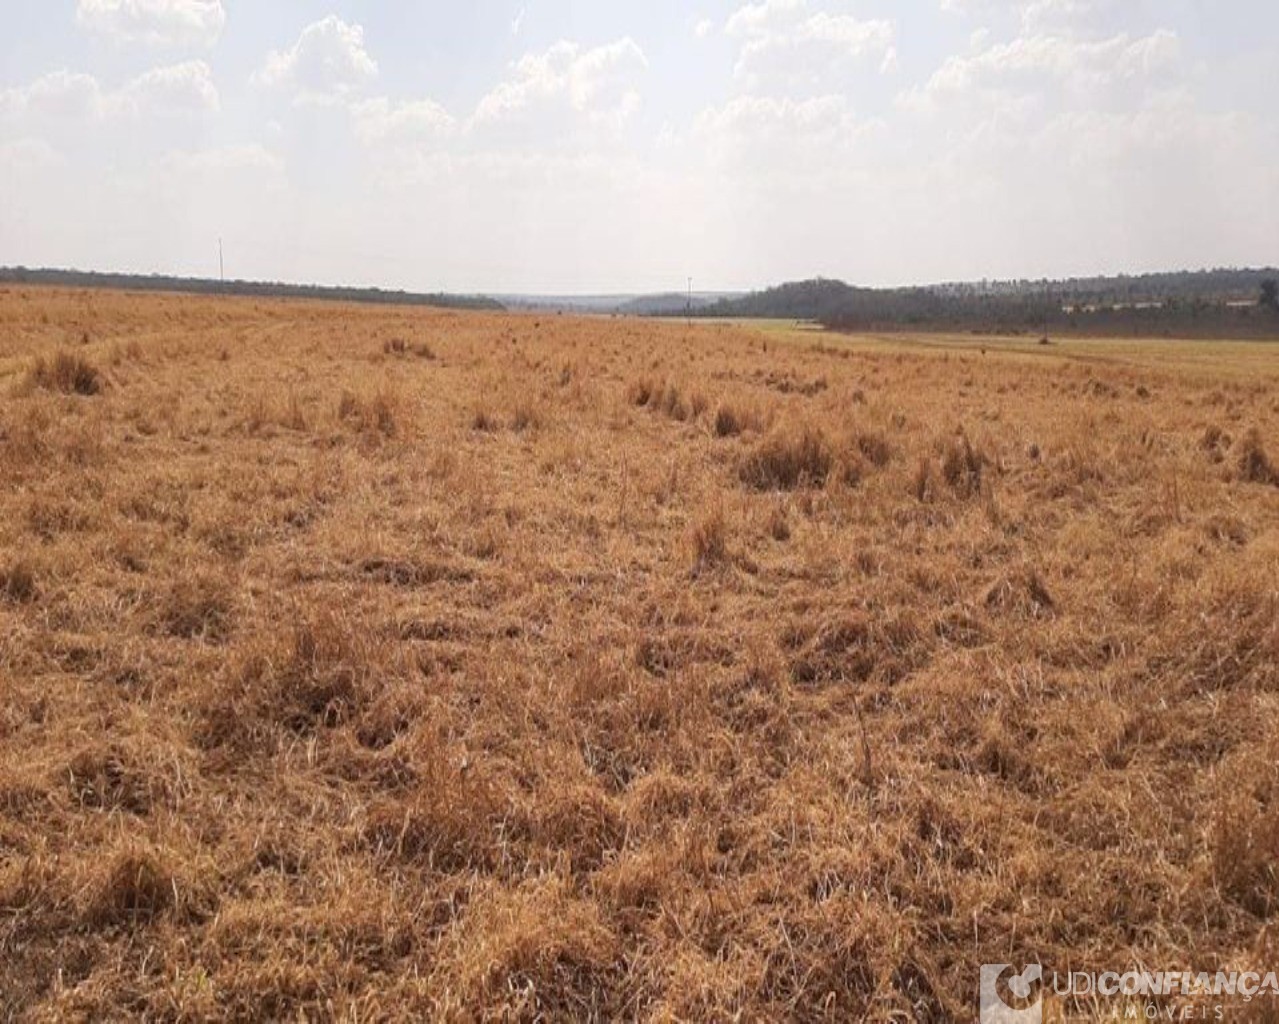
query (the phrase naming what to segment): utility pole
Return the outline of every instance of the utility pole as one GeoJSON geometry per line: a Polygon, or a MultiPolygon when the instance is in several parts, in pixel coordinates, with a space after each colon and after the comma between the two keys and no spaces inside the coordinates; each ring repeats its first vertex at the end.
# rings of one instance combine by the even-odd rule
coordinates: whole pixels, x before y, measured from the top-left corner
{"type": "Polygon", "coordinates": [[[1045,279],[1044,285],[1045,289],[1044,293],[1043,316],[1043,330],[1042,339],[1046,342],[1051,340],[1049,337],[1049,319],[1052,301],[1051,284],[1045,279]]]}
{"type": "Polygon", "coordinates": [[[688,276],[688,287],[686,307],[686,316],[688,323],[691,328],[692,295],[692,277],[688,276]]]}
{"type": "Polygon", "coordinates": [[[225,280],[223,250],[223,240],[219,237],[219,276],[220,284],[224,286],[225,280]]]}

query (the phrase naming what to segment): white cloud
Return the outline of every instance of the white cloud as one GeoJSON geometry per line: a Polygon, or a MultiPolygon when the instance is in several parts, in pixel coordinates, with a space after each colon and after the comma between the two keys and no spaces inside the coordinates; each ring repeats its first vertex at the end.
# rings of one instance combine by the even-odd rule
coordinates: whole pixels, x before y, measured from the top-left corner
{"type": "Polygon", "coordinates": [[[768,82],[790,87],[801,83],[820,88],[830,77],[841,77],[865,59],[876,60],[881,71],[888,72],[896,68],[895,27],[891,22],[881,19],[862,20],[850,15],[834,14],[821,10],[809,13],[805,0],[763,0],[738,9],[729,19],[726,29],[729,35],[743,39],[734,75],[752,85],[768,82]]]}
{"type": "Polygon", "coordinates": [[[1106,12],[1115,0],[1021,0],[1016,6],[1021,19],[1023,32],[1027,34],[1067,30],[1087,24],[1106,12]]]}
{"type": "Polygon", "coordinates": [[[703,39],[711,35],[714,30],[715,24],[713,20],[709,18],[701,18],[694,24],[693,31],[696,38],[703,39]]]}
{"type": "Polygon", "coordinates": [[[33,265],[52,261],[40,258],[40,246],[49,244],[50,235],[57,235],[57,230],[50,231],[51,216],[65,215],[65,204],[59,204],[52,210],[47,209],[43,201],[48,194],[58,195],[57,183],[65,179],[68,163],[65,157],[44,140],[33,138],[17,138],[10,141],[0,141],[0,194],[24,197],[22,202],[0,201],[0,245],[5,251],[0,253],[0,263],[26,263],[33,265]]]}
{"type": "Polygon", "coordinates": [[[709,109],[698,116],[697,132],[719,137],[739,138],[766,136],[776,138],[778,134],[814,136],[833,140],[843,135],[852,124],[853,115],[848,99],[840,95],[829,95],[799,100],[784,98],[745,96],[736,97],[721,107],[709,109]]]}
{"type": "Polygon", "coordinates": [[[639,100],[634,84],[638,75],[647,68],[647,60],[642,50],[630,37],[584,51],[576,42],[560,41],[544,52],[526,55],[513,65],[511,77],[499,84],[478,103],[474,121],[483,124],[510,119],[538,104],[566,104],[577,113],[604,119],[623,119],[637,108],[639,100]]]}
{"type": "Polygon", "coordinates": [[[20,138],[10,141],[0,143],[0,174],[6,178],[24,173],[38,173],[58,166],[64,161],[55,149],[43,140],[31,138],[20,138]]]}
{"type": "Polygon", "coordinates": [[[260,83],[292,89],[297,95],[305,97],[342,95],[348,93],[376,77],[379,65],[366,51],[363,26],[346,23],[333,14],[304,28],[297,42],[288,50],[270,52],[264,66],[255,77],[260,83]]]}
{"type": "Polygon", "coordinates": [[[212,46],[220,36],[227,20],[222,0],[77,0],[76,23],[82,28],[121,42],[139,42],[157,46],[212,46]]]}
{"type": "Polygon", "coordinates": [[[161,169],[171,173],[172,178],[184,180],[193,177],[217,177],[229,174],[247,174],[262,175],[274,180],[281,178],[285,171],[284,161],[276,154],[259,145],[246,145],[203,150],[170,152],[160,163],[161,169]]]}
{"type": "Polygon", "coordinates": [[[104,89],[94,76],[62,70],[52,72],[22,87],[0,91],[0,119],[29,123],[35,130],[48,129],[72,123],[124,117],[191,116],[217,111],[221,105],[208,63],[196,60],[150,70],[114,91],[104,89]]]}
{"type": "Polygon", "coordinates": [[[878,121],[858,119],[847,96],[832,94],[801,99],[751,96],[739,96],[718,107],[709,108],[697,116],[688,144],[707,158],[717,174],[790,189],[808,189],[816,179],[828,179],[833,171],[838,176],[841,167],[881,125],[878,121]]]}
{"type": "Polygon", "coordinates": [[[726,32],[730,35],[752,36],[766,34],[790,22],[794,17],[805,9],[805,0],[761,0],[761,2],[743,6],[731,15],[726,26],[726,32]]]}
{"type": "Polygon", "coordinates": [[[396,103],[384,96],[352,105],[351,112],[357,137],[366,145],[393,144],[410,145],[435,142],[448,136],[456,126],[455,119],[442,106],[428,99],[396,103]]]}
{"type": "Polygon", "coordinates": [[[1118,4],[1121,0],[940,0],[940,8],[944,13],[984,18],[1008,15],[1019,21],[1024,31],[1033,32],[1049,28],[1059,28],[1072,24],[1079,24],[1092,19],[1118,4]]]}
{"type": "Polygon", "coordinates": [[[93,76],[62,69],[47,74],[24,86],[0,90],[0,117],[13,122],[28,117],[32,120],[50,122],[85,118],[97,115],[102,111],[103,97],[98,81],[93,76]]]}
{"type": "Polygon", "coordinates": [[[131,112],[137,114],[183,114],[218,111],[220,107],[219,95],[213,80],[210,66],[202,61],[191,61],[180,64],[151,70],[127,84],[110,102],[122,105],[131,112]]]}
{"type": "Polygon", "coordinates": [[[943,98],[994,90],[1013,92],[1041,91],[1054,83],[1077,93],[1096,92],[1126,83],[1157,78],[1177,68],[1182,48],[1175,32],[1161,30],[1135,40],[1124,33],[1102,40],[1087,40],[1058,35],[1029,35],[988,47],[970,55],[949,57],[922,88],[907,96],[907,105],[930,107],[943,98]]]}

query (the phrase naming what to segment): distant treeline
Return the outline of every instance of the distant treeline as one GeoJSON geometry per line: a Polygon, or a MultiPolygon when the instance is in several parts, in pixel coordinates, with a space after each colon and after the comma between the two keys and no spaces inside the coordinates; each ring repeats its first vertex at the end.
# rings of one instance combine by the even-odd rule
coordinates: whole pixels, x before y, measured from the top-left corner
{"type": "Polygon", "coordinates": [[[503,305],[492,298],[443,294],[424,294],[368,288],[331,287],[263,282],[209,280],[158,275],[141,275],[19,268],[0,268],[0,284],[27,284],[54,285],[67,287],[228,295],[270,298],[289,298],[396,305],[428,306],[449,309],[503,311],[503,305]]]}
{"type": "Polygon", "coordinates": [[[808,319],[838,330],[917,329],[1029,334],[1167,335],[1279,338],[1279,308],[1268,298],[1274,294],[1266,283],[1279,277],[1279,271],[1262,269],[1153,274],[1137,277],[1096,278],[1049,282],[991,282],[891,289],[857,288],[836,280],[820,279],[786,284],[749,295],[693,308],[692,317],[808,319]]]}

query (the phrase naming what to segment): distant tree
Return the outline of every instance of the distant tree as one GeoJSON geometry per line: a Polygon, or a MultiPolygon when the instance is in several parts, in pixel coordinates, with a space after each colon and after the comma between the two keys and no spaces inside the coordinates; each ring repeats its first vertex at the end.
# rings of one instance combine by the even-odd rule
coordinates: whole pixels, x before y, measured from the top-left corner
{"type": "Polygon", "coordinates": [[[1262,281],[1261,287],[1260,304],[1271,309],[1279,309],[1279,280],[1271,278],[1262,281]]]}

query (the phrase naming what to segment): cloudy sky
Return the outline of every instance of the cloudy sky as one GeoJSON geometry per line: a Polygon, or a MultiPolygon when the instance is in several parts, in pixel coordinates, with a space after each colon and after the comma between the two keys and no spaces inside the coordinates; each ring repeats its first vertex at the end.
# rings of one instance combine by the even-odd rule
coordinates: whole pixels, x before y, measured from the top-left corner
{"type": "Polygon", "coordinates": [[[699,288],[742,288],[820,274],[873,285],[1279,262],[1279,5],[1272,0],[485,0],[467,4],[441,0],[0,0],[0,263],[216,275],[218,237],[225,239],[228,276],[473,291],[601,292],[679,289],[690,274],[699,288]]]}

